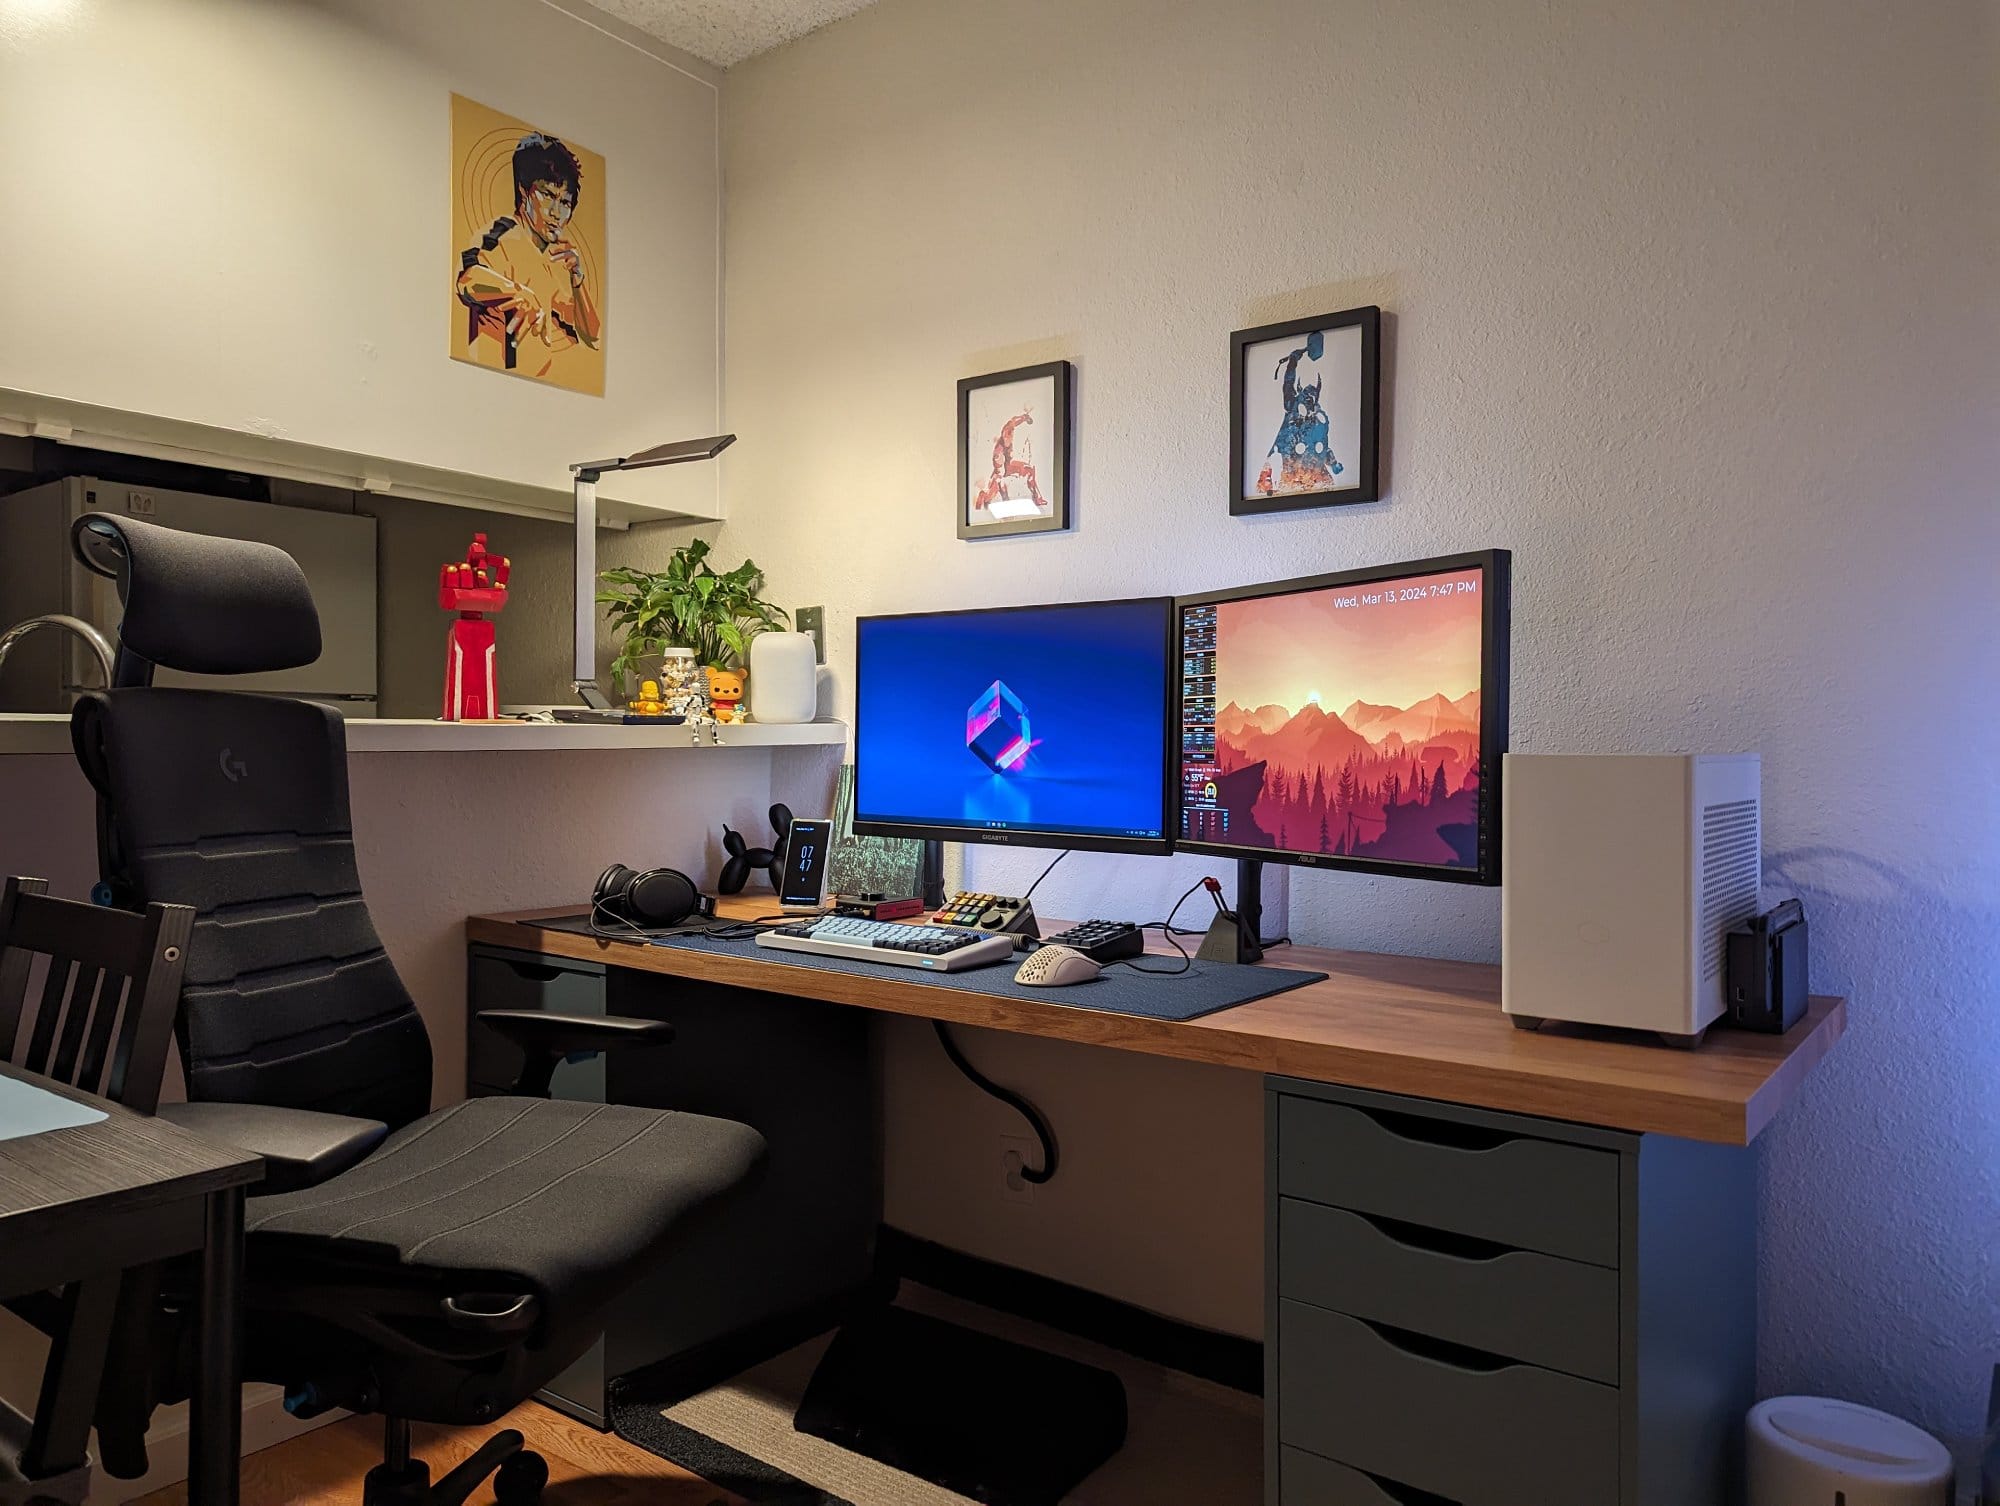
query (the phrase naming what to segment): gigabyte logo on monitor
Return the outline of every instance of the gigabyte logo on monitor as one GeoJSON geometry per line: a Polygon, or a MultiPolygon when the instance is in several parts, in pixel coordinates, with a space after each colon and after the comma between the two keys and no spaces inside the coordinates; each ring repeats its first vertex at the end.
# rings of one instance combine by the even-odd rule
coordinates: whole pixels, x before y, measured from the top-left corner
{"type": "Polygon", "coordinates": [[[1004,844],[1013,842],[1013,834],[1005,831],[981,831],[978,835],[978,839],[983,842],[1004,844]]]}

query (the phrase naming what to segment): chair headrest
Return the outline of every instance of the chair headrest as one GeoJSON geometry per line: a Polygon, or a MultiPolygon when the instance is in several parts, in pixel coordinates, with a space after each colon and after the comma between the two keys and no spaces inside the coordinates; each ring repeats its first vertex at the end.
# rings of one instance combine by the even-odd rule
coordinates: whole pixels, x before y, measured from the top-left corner
{"type": "Polygon", "coordinates": [[[267,672],[302,667],[319,659],[322,643],[318,616],[304,572],[285,550],[259,542],[187,533],[144,521],[90,513],[72,526],[72,546],[77,558],[94,573],[116,580],[124,608],[120,647],[153,664],[187,673],[226,674],[267,672]]]}

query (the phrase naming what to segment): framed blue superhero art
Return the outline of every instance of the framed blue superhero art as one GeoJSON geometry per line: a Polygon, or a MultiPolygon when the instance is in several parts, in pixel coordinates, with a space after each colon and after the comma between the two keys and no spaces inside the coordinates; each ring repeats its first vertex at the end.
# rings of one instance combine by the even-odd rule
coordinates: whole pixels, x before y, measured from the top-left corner
{"type": "Polygon", "coordinates": [[[1231,409],[1230,513],[1254,514],[1379,500],[1380,308],[1368,307],[1235,332],[1231,336],[1231,409]]]}

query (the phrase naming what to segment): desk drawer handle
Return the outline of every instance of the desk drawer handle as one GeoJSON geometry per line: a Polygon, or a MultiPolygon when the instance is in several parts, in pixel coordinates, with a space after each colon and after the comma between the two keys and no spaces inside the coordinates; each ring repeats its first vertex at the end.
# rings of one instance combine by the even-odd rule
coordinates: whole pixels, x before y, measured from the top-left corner
{"type": "Polygon", "coordinates": [[[1516,1367],[1518,1362],[1468,1346],[1357,1317],[1355,1321],[1360,1322],[1387,1345],[1411,1356],[1477,1374],[1489,1374],[1516,1367]]]}
{"type": "Polygon", "coordinates": [[[546,983],[553,981],[565,975],[565,970],[541,964],[528,963],[509,959],[506,964],[523,980],[546,983]]]}
{"type": "Polygon", "coordinates": [[[1522,1138],[1509,1132],[1392,1110],[1363,1108],[1356,1110],[1372,1119],[1380,1128],[1401,1139],[1444,1148],[1480,1152],[1493,1150],[1522,1138]]]}
{"type": "Polygon", "coordinates": [[[1515,1252],[1510,1246],[1448,1231],[1426,1227],[1355,1210],[1346,1210],[1368,1224],[1387,1240],[1401,1247],[1437,1254],[1472,1262],[1490,1262],[1515,1252]]]}
{"type": "Polygon", "coordinates": [[[1463,1506],[1459,1501],[1402,1484],[1364,1471],[1357,1471],[1365,1476],[1382,1495],[1400,1506],[1463,1506]]]}

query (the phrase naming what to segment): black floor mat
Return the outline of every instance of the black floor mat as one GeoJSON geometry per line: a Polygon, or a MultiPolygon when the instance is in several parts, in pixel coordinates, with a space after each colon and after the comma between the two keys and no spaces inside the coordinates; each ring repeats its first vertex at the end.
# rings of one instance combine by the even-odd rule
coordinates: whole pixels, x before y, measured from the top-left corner
{"type": "Polygon", "coordinates": [[[798,1429],[972,1499],[998,1506],[1053,1506],[1124,1444],[1127,1420],[1125,1386],[1112,1372],[890,1305],[865,1314],[843,1326],[813,1375],[796,1415],[798,1429]]]}

